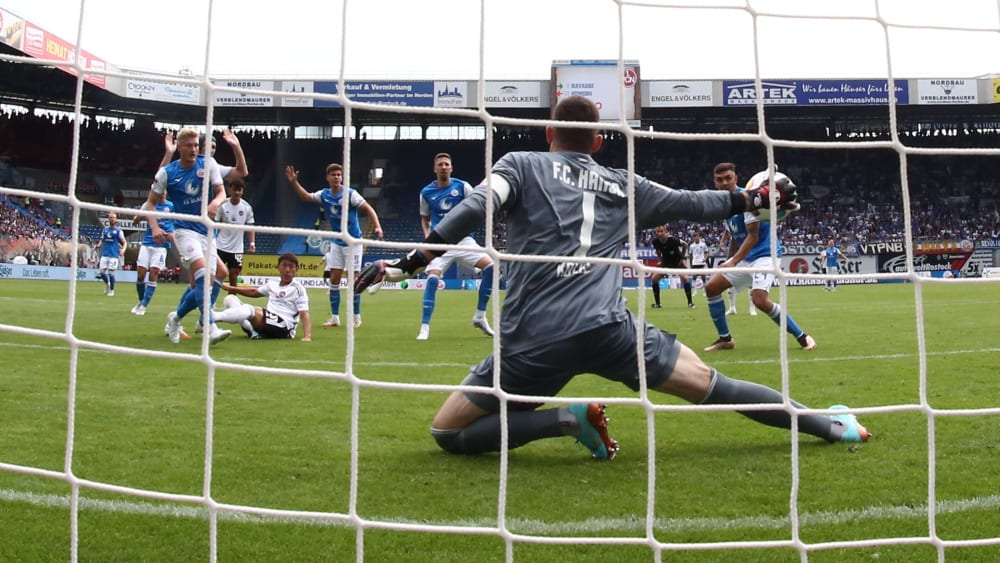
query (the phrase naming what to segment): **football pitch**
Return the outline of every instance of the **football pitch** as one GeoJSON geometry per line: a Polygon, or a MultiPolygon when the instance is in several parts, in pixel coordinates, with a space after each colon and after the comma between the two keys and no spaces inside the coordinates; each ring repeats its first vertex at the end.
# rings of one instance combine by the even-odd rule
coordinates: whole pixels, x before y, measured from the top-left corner
{"type": "MultiPolygon", "coordinates": [[[[332,561],[788,561],[807,559],[820,562],[931,561],[991,562],[1000,560],[1000,429],[998,369],[1000,362],[1000,285],[947,283],[843,286],[830,294],[818,286],[789,288],[785,300],[771,293],[818,342],[818,349],[804,353],[789,336],[787,375],[782,373],[779,329],[764,316],[748,316],[746,293],[739,295],[738,314],[729,318],[737,349],[701,355],[726,375],[774,386],[814,409],[839,404],[878,411],[858,415],[875,437],[863,445],[832,444],[764,426],[731,412],[697,412],[673,397],[651,393],[646,404],[627,389],[593,376],[578,376],[559,398],[607,398],[611,435],[622,444],[617,459],[597,463],[571,438],[542,440],[501,455],[457,456],[441,452],[428,433],[432,416],[469,367],[493,351],[493,342],[471,326],[475,291],[439,291],[430,340],[417,342],[422,292],[386,291],[363,298],[363,322],[350,349],[347,328],[321,328],[329,312],[325,291],[310,291],[314,341],[252,341],[239,334],[204,353],[199,337],[173,346],[162,333],[166,315],[176,304],[182,286],[162,284],[144,318],[128,313],[136,300],[133,284],[120,284],[115,298],[104,297],[99,283],[80,283],[71,317],[66,282],[0,281],[0,561],[168,561],[332,561]]],[[[646,307],[647,319],[698,351],[716,338],[702,295],[689,310],[680,290],[664,291],[662,310],[646,307]]],[[[630,306],[637,307],[638,293],[625,291],[630,306]]],[[[183,322],[193,337],[194,316],[183,322]]]]}

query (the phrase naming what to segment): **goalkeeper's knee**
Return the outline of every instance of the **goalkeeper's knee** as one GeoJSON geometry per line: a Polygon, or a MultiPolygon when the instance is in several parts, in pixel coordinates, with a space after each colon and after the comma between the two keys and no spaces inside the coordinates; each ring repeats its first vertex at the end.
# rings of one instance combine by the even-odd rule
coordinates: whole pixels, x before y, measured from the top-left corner
{"type": "Polygon", "coordinates": [[[463,454],[467,453],[462,446],[459,435],[463,429],[442,430],[431,427],[431,434],[441,449],[452,454],[463,454]]]}

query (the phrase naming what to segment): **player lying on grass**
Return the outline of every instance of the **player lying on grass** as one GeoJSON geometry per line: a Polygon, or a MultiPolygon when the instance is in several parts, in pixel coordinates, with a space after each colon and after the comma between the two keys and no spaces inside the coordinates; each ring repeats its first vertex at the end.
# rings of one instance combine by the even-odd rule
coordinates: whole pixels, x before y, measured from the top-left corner
{"type": "Polygon", "coordinates": [[[279,257],[277,268],[280,276],[280,281],[268,281],[256,288],[237,287],[223,284],[223,290],[233,293],[224,299],[225,310],[214,315],[217,321],[239,324],[252,339],[270,338],[281,339],[294,339],[299,325],[303,328],[302,342],[311,342],[311,319],[309,313],[309,299],[305,288],[294,278],[300,266],[297,257],[291,253],[286,253],[279,257]],[[268,300],[265,308],[242,303],[236,295],[255,298],[267,296],[268,300]]]}
{"type": "MultiPolygon", "coordinates": [[[[494,209],[506,211],[510,254],[566,256],[573,261],[510,261],[507,273],[509,284],[501,315],[499,357],[489,356],[472,369],[462,384],[473,388],[452,392],[434,418],[430,432],[441,448],[455,454],[477,454],[501,449],[501,400],[492,392],[494,362],[499,361],[499,386],[507,393],[525,396],[555,396],[576,374],[593,373],[636,390],[640,389],[637,334],[643,337],[646,386],[697,404],[726,405],[761,424],[791,429],[793,409],[804,407],[793,400],[786,409],[782,393],[763,385],[728,377],[708,366],[674,335],[646,323],[638,327],[622,296],[622,265],[589,261],[593,258],[618,258],[622,241],[628,240],[628,172],[604,167],[591,158],[604,140],[592,128],[547,127],[548,152],[511,152],[494,164],[490,178],[437,224],[424,243],[452,244],[485,223],[487,196],[492,198],[494,209]],[[741,405],[773,407],[745,409],[741,405]]],[[[780,208],[797,207],[795,186],[788,181],[735,193],[720,191],[677,191],[635,175],[634,186],[636,225],[644,229],[678,219],[717,221],[744,211],[769,207],[772,195],[780,208]]],[[[542,438],[572,436],[587,447],[595,459],[612,459],[619,445],[608,436],[604,406],[592,402],[539,410],[541,402],[523,398],[507,401],[508,445],[512,449],[542,438]]],[[[798,430],[831,442],[863,442],[870,434],[839,405],[828,414],[798,414],[798,430]]],[[[359,292],[383,279],[394,281],[421,271],[438,252],[414,249],[401,259],[371,263],[360,275],[354,289],[359,292]]],[[[592,100],[572,95],[560,101],[553,114],[556,121],[597,123],[600,115],[592,100]]]]}

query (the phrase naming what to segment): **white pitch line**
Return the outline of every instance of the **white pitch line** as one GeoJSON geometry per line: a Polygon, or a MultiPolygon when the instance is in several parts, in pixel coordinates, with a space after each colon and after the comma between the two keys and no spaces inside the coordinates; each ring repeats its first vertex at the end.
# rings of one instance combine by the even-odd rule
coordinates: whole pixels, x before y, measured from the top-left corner
{"type": "MultiPolygon", "coordinates": [[[[917,353],[894,353],[890,354],[856,355],[828,357],[821,357],[811,354],[806,357],[789,359],[789,364],[808,362],[847,362],[877,360],[917,358],[917,353]]],[[[355,365],[382,367],[456,367],[467,368],[476,362],[437,362],[433,363],[413,362],[371,362],[355,361],[355,365]]],[[[1000,348],[992,347],[988,348],[941,351],[926,352],[927,357],[973,354],[998,353],[1000,348]]],[[[709,362],[714,366],[780,364],[780,357],[771,359],[743,360],[726,360],[709,362]]],[[[275,360],[267,364],[288,365],[326,365],[344,361],[340,359],[312,360],[275,360]]],[[[69,350],[69,346],[61,345],[54,346],[31,344],[0,342],[0,347],[52,350],[69,350]]],[[[259,360],[259,358],[239,357],[229,357],[221,354],[213,356],[216,360],[230,362],[241,362],[245,363],[259,360]]],[[[97,352],[83,347],[82,352],[97,352]]]]}
{"type": "MultiPolygon", "coordinates": [[[[611,532],[642,533],[645,529],[645,519],[639,516],[622,518],[594,518],[573,522],[549,522],[532,519],[512,518],[506,519],[506,526],[515,533],[541,535],[593,534],[611,532]]],[[[801,526],[818,526],[854,523],[860,520],[878,521],[926,518],[928,514],[927,504],[893,506],[871,506],[842,511],[825,511],[800,514],[799,521],[801,526]]],[[[759,515],[734,518],[656,518],[652,527],[673,532],[688,532],[781,529],[790,525],[790,518],[759,515]]],[[[93,499],[81,496],[79,500],[80,510],[204,520],[208,518],[208,509],[199,506],[155,504],[147,502],[93,499]]],[[[217,513],[219,520],[255,524],[292,524],[317,526],[352,527],[348,522],[334,519],[259,513],[234,512],[220,509],[217,513]]],[[[21,503],[44,508],[67,508],[70,504],[70,496],[0,489],[0,501],[21,503]]],[[[496,526],[496,517],[442,521],[398,519],[387,517],[365,517],[369,521],[410,526],[490,528],[496,526]]],[[[994,511],[1000,508],[1000,496],[993,495],[968,499],[937,501],[936,515],[978,511],[994,511]]]]}

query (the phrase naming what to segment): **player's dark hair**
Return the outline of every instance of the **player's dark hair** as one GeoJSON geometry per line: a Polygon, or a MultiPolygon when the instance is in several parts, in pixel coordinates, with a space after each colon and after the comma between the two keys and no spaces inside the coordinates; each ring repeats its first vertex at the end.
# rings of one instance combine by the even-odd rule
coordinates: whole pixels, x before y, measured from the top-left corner
{"type": "Polygon", "coordinates": [[[281,255],[278,260],[279,266],[283,261],[287,261],[293,263],[298,269],[299,265],[299,262],[296,255],[293,253],[288,252],[281,255]]]}
{"type": "Polygon", "coordinates": [[[713,175],[718,175],[729,171],[736,172],[736,164],[729,162],[723,162],[716,165],[713,170],[713,175]]]}
{"type": "Polygon", "coordinates": [[[328,174],[332,171],[337,170],[342,171],[343,167],[339,164],[335,163],[330,163],[326,168],[326,174],[328,174]]]}
{"type": "MultiPolygon", "coordinates": [[[[557,121],[599,122],[600,118],[599,110],[591,100],[582,96],[569,96],[558,103],[553,112],[553,119],[557,121]]],[[[562,148],[578,152],[589,154],[593,146],[595,137],[597,133],[596,129],[554,127],[554,137],[562,148]]]]}
{"type": "Polygon", "coordinates": [[[231,189],[236,188],[245,189],[246,185],[244,181],[241,179],[236,178],[238,179],[235,179],[231,180],[229,184],[231,189]]]}

